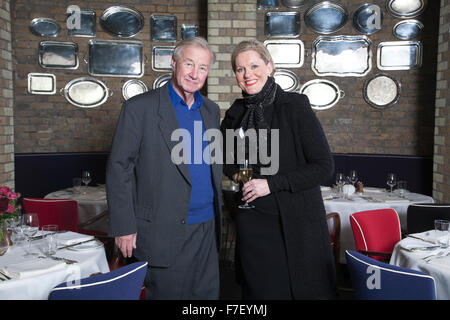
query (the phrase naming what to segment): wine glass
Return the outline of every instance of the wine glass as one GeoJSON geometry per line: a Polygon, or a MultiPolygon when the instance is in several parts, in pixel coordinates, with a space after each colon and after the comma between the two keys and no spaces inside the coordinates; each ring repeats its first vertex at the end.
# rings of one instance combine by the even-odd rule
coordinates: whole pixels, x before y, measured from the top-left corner
{"type": "MultiPolygon", "coordinates": [[[[250,165],[249,167],[248,160],[245,160],[245,163],[240,167],[239,176],[239,177],[243,184],[244,184],[252,179],[253,170],[250,165]]],[[[237,206],[241,209],[249,209],[256,208],[252,205],[248,204],[247,200],[245,203],[245,204],[237,206]]]]}
{"type": "Polygon", "coordinates": [[[343,187],[345,183],[345,177],[343,173],[337,173],[336,176],[336,184],[338,187],[338,192],[340,196],[343,194],[343,187]]]}
{"type": "Polygon", "coordinates": [[[90,182],[91,182],[92,178],[90,171],[85,170],[83,171],[82,172],[82,181],[85,186],[84,185],[85,192],[84,190],[83,195],[86,195],[87,187],[90,182]]]}
{"type": "Polygon", "coordinates": [[[357,183],[358,178],[356,170],[351,170],[350,173],[349,178],[352,183],[352,185],[355,185],[356,181],[357,183]]]}
{"type": "Polygon", "coordinates": [[[389,173],[387,179],[387,184],[390,188],[390,193],[391,197],[393,193],[393,188],[396,184],[397,183],[396,179],[396,175],[393,173],[389,173]]]}
{"type": "Polygon", "coordinates": [[[27,252],[24,256],[24,257],[28,257],[38,255],[38,253],[32,253],[31,250],[31,237],[35,235],[38,232],[39,228],[39,224],[38,215],[35,213],[27,213],[24,215],[23,226],[22,230],[27,239],[28,244],[28,248],[27,252]]]}

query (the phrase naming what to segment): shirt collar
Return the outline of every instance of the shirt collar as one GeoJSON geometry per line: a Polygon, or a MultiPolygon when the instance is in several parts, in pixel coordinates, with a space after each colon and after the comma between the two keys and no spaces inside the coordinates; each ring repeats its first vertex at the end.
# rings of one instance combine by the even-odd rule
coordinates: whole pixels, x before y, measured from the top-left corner
{"type": "MultiPolygon", "coordinates": [[[[171,79],[168,86],[169,90],[169,95],[173,106],[176,106],[180,104],[185,107],[187,108],[187,104],[185,102],[178,94],[173,87],[171,79]]],[[[203,98],[199,91],[194,92],[194,102],[190,110],[195,110],[200,108],[203,102],[203,98]]]]}

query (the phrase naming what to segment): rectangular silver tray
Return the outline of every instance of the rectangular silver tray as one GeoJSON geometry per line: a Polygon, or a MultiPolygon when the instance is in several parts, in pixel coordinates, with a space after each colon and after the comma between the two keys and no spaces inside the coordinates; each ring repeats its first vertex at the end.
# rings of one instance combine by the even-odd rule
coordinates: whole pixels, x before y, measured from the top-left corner
{"type": "MultiPolygon", "coordinates": [[[[71,14],[79,14],[80,22],[79,28],[75,25],[69,24],[69,21],[71,18],[70,14],[67,20],[67,30],[68,36],[77,37],[96,37],[96,12],[93,10],[81,10],[79,13],[77,12],[71,14]],[[70,25],[70,29],[69,26],[70,25]]],[[[72,17],[76,19],[78,17],[72,17]]]]}
{"type": "Polygon", "coordinates": [[[78,53],[78,45],[73,42],[47,41],[40,41],[39,44],[38,55],[39,53],[39,65],[44,68],[61,69],[77,69],[79,64],[78,53]]]}
{"type": "Polygon", "coordinates": [[[143,46],[141,42],[137,41],[122,41],[100,40],[89,40],[89,50],[88,73],[93,76],[129,77],[141,77],[144,73],[144,63],[143,46]]]}
{"type": "Polygon", "coordinates": [[[177,38],[177,17],[172,15],[151,15],[150,20],[151,41],[160,42],[176,42],[177,38]]]}
{"type": "Polygon", "coordinates": [[[381,70],[403,70],[416,69],[422,66],[422,54],[423,49],[420,41],[392,41],[390,42],[381,42],[377,48],[377,67],[381,70]]]}
{"type": "Polygon", "coordinates": [[[361,77],[367,75],[370,71],[372,67],[372,42],[367,36],[361,35],[359,36],[320,36],[313,42],[312,51],[312,62],[311,67],[315,74],[321,76],[329,76],[346,77],[350,76],[361,77]]]}
{"type": "Polygon", "coordinates": [[[285,38],[295,38],[299,36],[301,32],[300,13],[296,11],[294,12],[267,12],[265,16],[265,23],[264,28],[266,37],[285,38]]]}
{"type": "Polygon", "coordinates": [[[172,70],[171,63],[173,53],[175,46],[155,46],[152,50],[152,69],[155,71],[170,71],[172,70]]]}
{"type": "Polygon", "coordinates": [[[45,95],[52,95],[56,93],[56,79],[54,74],[44,73],[28,73],[28,93],[32,94],[45,95]]]}
{"type": "Polygon", "coordinates": [[[300,40],[291,40],[287,39],[285,40],[268,40],[264,41],[264,44],[270,53],[272,57],[274,63],[276,67],[291,68],[298,68],[302,66],[304,62],[304,43],[300,40]]]}

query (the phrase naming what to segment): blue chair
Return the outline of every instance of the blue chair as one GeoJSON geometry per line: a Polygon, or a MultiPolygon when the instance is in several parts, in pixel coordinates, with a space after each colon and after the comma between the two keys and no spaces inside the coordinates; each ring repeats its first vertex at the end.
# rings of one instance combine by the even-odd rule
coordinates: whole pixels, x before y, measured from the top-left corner
{"type": "Polygon", "coordinates": [[[138,300],[140,296],[144,280],[147,270],[147,262],[135,262],[110,272],[102,274],[91,276],[87,278],[81,279],[79,284],[69,285],[65,282],[60,284],[51,290],[48,300],[138,300]]]}
{"type": "Polygon", "coordinates": [[[435,282],[433,278],[425,273],[384,263],[354,251],[346,250],[346,255],[347,265],[349,272],[356,299],[361,300],[436,300],[436,293],[435,282]]]}

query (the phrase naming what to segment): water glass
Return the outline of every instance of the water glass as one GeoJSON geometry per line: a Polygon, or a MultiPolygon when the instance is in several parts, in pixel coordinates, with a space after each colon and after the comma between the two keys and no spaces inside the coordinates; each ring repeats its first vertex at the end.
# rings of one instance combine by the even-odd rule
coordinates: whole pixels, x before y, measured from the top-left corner
{"type": "Polygon", "coordinates": [[[78,177],[74,178],[73,179],[73,188],[76,193],[80,193],[81,183],[82,183],[82,179],[78,177]]]}
{"type": "Polygon", "coordinates": [[[446,220],[435,220],[434,222],[435,228],[436,238],[437,236],[439,246],[442,248],[446,248],[449,246],[449,242],[450,234],[449,235],[450,229],[450,221],[446,220]]]}
{"type": "Polygon", "coordinates": [[[42,231],[44,234],[44,240],[42,246],[42,252],[46,255],[54,255],[56,252],[57,246],[57,242],[55,236],[55,235],[58,231],[58,226],[56,225],[45,225],[42,227],[42,231]]]}
{"type": "Polygon", "coordinates": [[[398,195],[402,198],[405,198],[405,194],[407,191],[407,182],[405,181],[398,181],[397,184],[398,195]]]}

